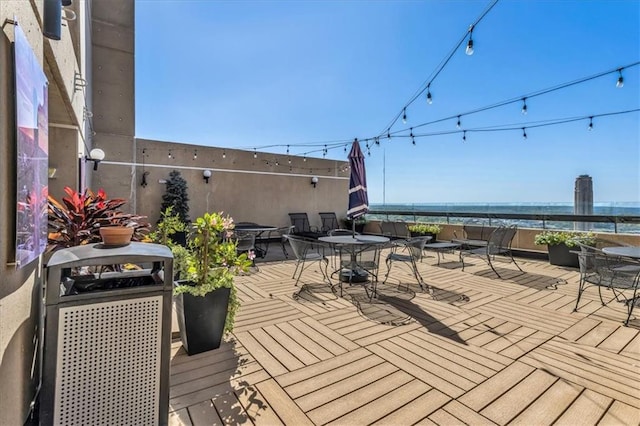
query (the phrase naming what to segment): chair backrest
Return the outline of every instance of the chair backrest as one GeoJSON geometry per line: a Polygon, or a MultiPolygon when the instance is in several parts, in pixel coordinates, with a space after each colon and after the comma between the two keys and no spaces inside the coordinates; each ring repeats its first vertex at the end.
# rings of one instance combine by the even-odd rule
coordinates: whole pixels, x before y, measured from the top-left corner
{"type": "Polygon", "coordinates": [[[322,223],[321,230],[323,232],[327,232],[335,229],[339,229],[340,227],[336,214],[333,212],[320,212],[319,214],[321,218],[322,223]]]}
{"type": "Polygon", "coordinates": [[[248,252],[255,249],[255,233],[247,232],[236,232],[235,239],[237,244],[236,251],[241,252],[248,252]]]}
{"type": "Polygon", "coordinates": [[[423,255],[423,251],[426,244],[430,239],[431,241],[431,236],[421,236],[417,237],[413,237],[406,240],[405,246],[410,253],[414,260],[418,261],[422,259],[423,255]]]}
{"type": "Polygon", "coordinates": [[[316,256],[317,255],[324,257],[324,250],[328,247],[319,241],[306,239],[301,237],[297,237],[292,235],[287,235],[284,237],[288,240],[295,257],[299,260],[304,260],[312,255],[316,256]]]}
{"type": "MultiPolygon", "coordinates": [[[[274,232],[276,237],[281,237],[283,242],[287,238],[285,237],[289,235],[293,232],[294,226],[292,225],[288,226],[286,226],[277,228],[274,232]]],[[[273,236],[272,235],[270,231],[269,237],[273,236]]]]}
{"type": "Polygon", "coordinates": [[[289,213],[290,221],[291,219],[291,224],[294,228],[292,232],[294,234],[307,232],[311,232],[311,228],[307,213],[289,213]]]}
{"type": "Polygon", "coordinates": [[[382,221],[380,225],[381,229],[382,235],[392,238],[398,239],[399,238],[404,239],[410,237],[410,232],[408,228],[408,224],[404,222],[396,221],[382,221]]]}
{"type": "Polygon", "coordinates": [[[492,232],[487,241],[487,253],[490,255],[495,254],[499,254],[510,249],[511,240],[515,234],[515,230],[512,230],[512,228],[503,226],[499,226],[492,232]]]}

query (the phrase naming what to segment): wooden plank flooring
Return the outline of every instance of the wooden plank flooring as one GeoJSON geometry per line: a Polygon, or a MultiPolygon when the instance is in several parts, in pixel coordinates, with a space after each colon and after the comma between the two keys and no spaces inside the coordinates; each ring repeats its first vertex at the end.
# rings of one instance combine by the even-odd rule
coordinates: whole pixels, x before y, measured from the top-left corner
{"type": "MultiPolygon", "coordinates": [[[[458,425],[594,425],[599,424],[640,425],[640,320],[634,318],[626,328],[622,324],[626,310],[620,303],[601,304],[595,287],[584,292],[578,311],[574,311],[579,276],[577,270],[552,266],[546,262],[518,259],[524,275],[512,264],[500,262],[497,269],[504,278],[500,280],[482,260],[472,259],[462,271],[455,255],[449,255],[437,267],[435,257],[427,257],[417,265],[430,290],[423,293],[409,270],[394,266],[387,284],[377,286],[379,297],[371,300],[362,287],[344,285],[342,298],[323,283],[319,268],[312,266],[305,271],[297,288],[291,278],[296,262],[282,259],[258,264],[260,271],[236,278],[241,305],[233,335],[228,336],[220,349],[188,357],[177,339],[172,345],[170,408],[170,425],[256,424],[317,425],[406,425],[415,424],[458,425]]],[[[381,280],[387,269],[381,266],[381,280]]]]}

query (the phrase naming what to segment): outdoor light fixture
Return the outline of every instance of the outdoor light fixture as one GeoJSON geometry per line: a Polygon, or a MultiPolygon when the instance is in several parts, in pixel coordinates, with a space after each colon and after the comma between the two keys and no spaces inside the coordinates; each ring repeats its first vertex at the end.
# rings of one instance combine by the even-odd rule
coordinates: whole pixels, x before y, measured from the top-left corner
{"type": "Polygon", "coordinates": [[[94,163],[93,169],[95,172],[98,168],[98,164],[105,158],[105,152],[101,149],[97,148],[93,148],[90,152],[88,156],[85,156],[85,161],[93,161],[94,163]]]}
{"type": "Polygon", "coordinates": [[[618,88],[622,88],[624,85],[624,80],[622,74],[622,68],[620,68],[619,70],[618,68],[619,76],[616,83],[616,87],[618,88]]]}
{"type": "Polygon", "coordinates": [[[589,121],[590,119],[588,126],[588,130],[591,131],[593,130],[593,116],[591,116],[590,118],[589,116],[589,121]]]}
{"type": "Polygon", "coordinates": [[[315,189],[317,185],[317,184],[319,180],[320,179],[316,176],[313,176],[311,179],[311,184],[312,184],[315,189]]]}
{"type": "Polygon", "coordinates": [[[523,98],[522,101],[523,101],[523,105],[521,111],[522,114],[525,115],[526,115],[528,111],[527,110],[526,98],[523,98]]]}
{"type": "Polygon", "coordinates": [[[431,92],[430,91],[430,82],[427,86],[427,92],[426,99],[428,104],[432,104],[433,101],[431,92]]]}
{"type": "Polygon", "coordinates": [[[473,46],[472,34],[474,27],[472,24],[469,29],[469,38],[465,51],[466,55],[470,56],[473,55],[474,51],[473,46]]]}
{"type": "Polygon", "coordinates": [[[44,0],[43,7],[43,35],[48,38],[54,40],[60,40],[61,36],[62,3],[61,0],[44,0]]]}
{"type": "Polygon", "coordinates": [[[212,171],[208,169],[204,169],[206,170],[203,170],[203,178],[208,185],[209,182],[209,177],[210,179],[212,175],[212,171]]]}
{"type": "Polygon", "coordinates": [[[407,107],[403,108],[403,115],[402,120],[403,124],[406,124],[407,122],[406,108],[407,107]]]}

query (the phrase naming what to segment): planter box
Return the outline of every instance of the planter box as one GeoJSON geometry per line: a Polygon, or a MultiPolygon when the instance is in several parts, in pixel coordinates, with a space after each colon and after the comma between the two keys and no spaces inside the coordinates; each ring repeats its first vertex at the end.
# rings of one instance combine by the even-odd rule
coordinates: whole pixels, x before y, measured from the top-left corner
{"type": "Polygon", "coordinates": [[[576,247],[569,248],[563,242],[562,244],[552,245],[548,245],[549,260],[550,264],[558,266],[565,266],[579,268],[579,263],[577,254],[569,252],[578,248],[576,247]]]}
{"type": "Polygon", "coordinates": [[[176,312],[182,343],[188,355],[192,355],[219,348],[223,337],[225,322],[227,314],[231,288],[220,288],[201,297],[185,293],[174,296],[176,312]]]}

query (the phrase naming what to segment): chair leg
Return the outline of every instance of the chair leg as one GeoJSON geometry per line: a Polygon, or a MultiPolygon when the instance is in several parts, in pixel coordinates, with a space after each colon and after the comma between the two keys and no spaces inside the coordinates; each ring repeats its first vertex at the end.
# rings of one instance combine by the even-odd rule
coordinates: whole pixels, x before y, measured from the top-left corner
{"type": "Polygon", "coordinates": [[[496,275],[501,279],[503,278],[501,276],[494,267],[491,260],[491,256],[487,256],[487,261],[489,265],[496,275]]]}
{"type": "Polygon", "coordinates": [[[387,270],[383,283],[384,284],[386,283],[390,273],[392,261],[389,260],[391,259],[387,259],[385,263],[387,264],[387,270]]]}
{"type": "Polygon", "coordinates": [[[283,241],[281,242],[282,248],[282,250],[284,255],[287,260],[288,258],[288,253],[285,246],[285,242],[283,241]]]}
{"type": "Polygon", "coordinates": [[[575,307],[574,307],[573,311],[576,312],[578,311],[579,302],[582,294],[583,293],[585,288],[586,282],[581,277],[579,284],[578,293],[575,307]]]}
{"type": "Polygon", "coordinates": [[[637,289],[638,288],[634,289],[633,297],[629,299],[626,303],[627,303],[628,315],[625,322],[624,321],[624,326],[628,326],[628,324],[632,316],[632,313],[636,303],[637,303],[637,289]]]}

